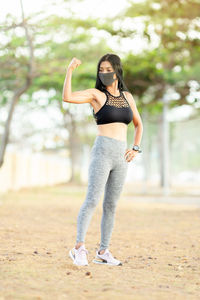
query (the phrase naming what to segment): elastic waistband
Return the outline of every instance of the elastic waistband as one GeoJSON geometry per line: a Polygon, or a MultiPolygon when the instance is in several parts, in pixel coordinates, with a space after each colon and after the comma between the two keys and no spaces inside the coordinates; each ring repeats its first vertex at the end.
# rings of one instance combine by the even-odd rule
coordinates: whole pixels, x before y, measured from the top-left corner
{"type": "Polygon", "coordinates": [[[114,146],[115,147],[125,148],[127,145],[127,141],[124,141],[113,138],[107,136],[97,135],[95,139],[95,144],[99,142],[109,143],[110,144],[114,146]]]}

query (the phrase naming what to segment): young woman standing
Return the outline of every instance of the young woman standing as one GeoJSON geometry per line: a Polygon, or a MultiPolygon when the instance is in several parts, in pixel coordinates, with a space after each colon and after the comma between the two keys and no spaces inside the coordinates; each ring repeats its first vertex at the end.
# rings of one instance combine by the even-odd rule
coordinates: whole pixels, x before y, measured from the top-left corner
{"type": "Polygon", "coordinates": [[[72,259],[74,264],[79,265],[88,265],[88,251],[85,247],[85,236],[94,211],[100,199],[102,193],[104,190],[103,213],[101,223],[101,240],[99,249],[96,253],[96,259],[93,260],[94,263],[105,264],[117,266],[122,264],[120,261],[114,258],[108,248],[113,228],[117,201],[119,200],[127,172],[128,162],[132,161],[138,152],[142,152],[139,146],[142,138],[143,128],[142,122],[133,97],[127,88],[123,80],[123,71],[120,57],[114,54],[106,54],[99,60],[97,68],[96,87],[80,91],[72,92],[71,87],[71,79],[73,70],[81,64],[80,60],[74,57],[68,67],[63,89],[63,101],[80,104],[85,103],[89,103],[93,108],[93,114],[97,124],[98,132],[90,154],[90,163],[88,173],[88,187],[85,200],[80,209],[77,220],[77,235],[75,247],[69,251],[69,255],[72,259]],[[134,144],[132,149],[127,149],[127,128],[131,120],[134,124],[135,128],[134,144]]]}

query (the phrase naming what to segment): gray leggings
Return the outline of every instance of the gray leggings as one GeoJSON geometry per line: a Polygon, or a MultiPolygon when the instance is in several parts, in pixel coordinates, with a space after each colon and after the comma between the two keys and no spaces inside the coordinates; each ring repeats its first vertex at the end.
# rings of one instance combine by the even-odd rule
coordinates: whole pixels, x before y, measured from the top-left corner
{"type": "Polygon", "coordinates": [[[88,173],[88,187],[85,200],[80,209],[77,220],[77,237],[76,242],[84,242],[85,236],[93,213],[100,199],[101,195],[104,189],[103,212],[101,222],[101,237],[100,250],[108,248],[113,228],[116,205],[121,193],[126,176],[128,167],[128,162],[125,160],[124,155],[127,148],[127,142],[104,136],[97,135],[90,153],[90,161],[88,173]]]}

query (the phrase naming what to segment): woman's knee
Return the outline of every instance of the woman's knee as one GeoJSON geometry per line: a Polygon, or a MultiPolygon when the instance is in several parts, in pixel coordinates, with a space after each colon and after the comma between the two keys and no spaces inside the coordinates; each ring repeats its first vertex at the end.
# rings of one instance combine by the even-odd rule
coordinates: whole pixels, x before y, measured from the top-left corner
{"type": "Polygon", "coordinates": [[[116,202],[108,202],[104,201],[103,206],[103,211],[104,213],[113,214],[115,212],[116,206],[116,202]]]}
{"type": "Polygon", "coordinates": [[[86,199],[83,204],[81,208],[81,209],[85,211],[86,210],[91,210],[96,208],[94,207],[96,207],[98,203],[98,199],[92,198],[86,198],[86,199]]]}

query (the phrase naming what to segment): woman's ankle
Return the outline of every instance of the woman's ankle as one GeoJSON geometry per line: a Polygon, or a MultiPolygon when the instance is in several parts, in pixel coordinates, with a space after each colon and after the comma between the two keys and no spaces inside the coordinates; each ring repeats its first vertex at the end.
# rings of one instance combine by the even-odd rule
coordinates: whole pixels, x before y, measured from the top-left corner
{"type": "Polygon", "coordinates": [[[85,244],[82,242],[79,243],[78,242],[75,246],[76,250],[77,249],[81,246],[85,244]]]}
{"type": "Polygon", "coordinates": [[[99,255],[100,254],[104,254],[105,250],[106,249],[100,249],[102,250],[98,250],[99,255]]]}

